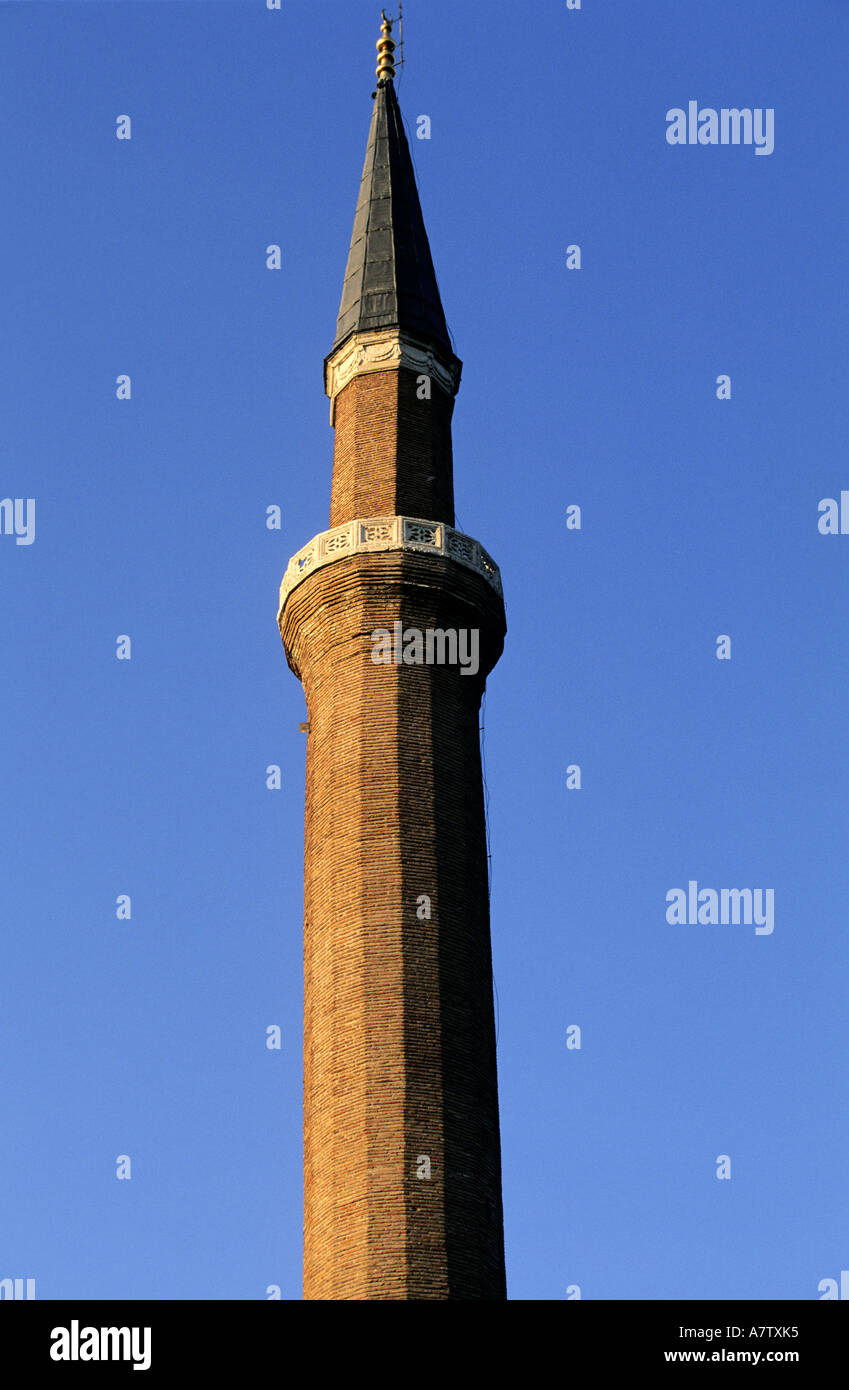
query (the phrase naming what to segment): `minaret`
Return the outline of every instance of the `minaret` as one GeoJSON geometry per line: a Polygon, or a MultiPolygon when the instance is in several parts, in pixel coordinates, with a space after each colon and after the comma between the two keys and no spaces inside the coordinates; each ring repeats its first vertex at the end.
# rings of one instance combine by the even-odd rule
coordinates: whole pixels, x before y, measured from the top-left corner
{"type": "Polygon", "coordinates": [[[313,1300],[505,1299],[499,1136],[485,821],[479,741],[479,708],[487,675],[501,654],[506,627],[499,570],[478,542],[454,528],[451,419],[462,366],[451,348],[395,88],[391,22],[384,16],[378,48],[377,86],[335,340],[324,367],[335,437],[330,526],[291,559],[281,586],[279,624],[289,666],[303,683],[308,711],[305,838],[304,1166],[305,1170],[304,1297],[313,1300]]]}

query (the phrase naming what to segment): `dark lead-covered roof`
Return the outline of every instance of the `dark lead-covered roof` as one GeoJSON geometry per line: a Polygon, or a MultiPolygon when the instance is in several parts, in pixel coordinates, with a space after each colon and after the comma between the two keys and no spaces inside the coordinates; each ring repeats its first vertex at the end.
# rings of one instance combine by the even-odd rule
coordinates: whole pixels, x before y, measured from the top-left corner
{"type": "Polygon", "coordinates": [[[412,162],[392,79],[380,82],[376,93],[334,345],[337,349],[352,333],[395,327],[436,345],[444,345],[453,356],[421,210],[412,162]]]}

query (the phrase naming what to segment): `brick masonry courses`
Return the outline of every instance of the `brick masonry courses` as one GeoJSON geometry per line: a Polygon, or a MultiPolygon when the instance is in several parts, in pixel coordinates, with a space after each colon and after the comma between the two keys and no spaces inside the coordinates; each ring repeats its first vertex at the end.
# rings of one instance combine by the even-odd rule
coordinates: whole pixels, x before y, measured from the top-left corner
{"type": "Polygon", "coordinates": [[[431,400],[418,399],[417,375],[405,369],[357,375],[335,399],[335,445],[330,527],[361,517],[385,515],[415,516],[454,525],[454,510],[451,423],[454,399],[434,385],[431,400]]]}

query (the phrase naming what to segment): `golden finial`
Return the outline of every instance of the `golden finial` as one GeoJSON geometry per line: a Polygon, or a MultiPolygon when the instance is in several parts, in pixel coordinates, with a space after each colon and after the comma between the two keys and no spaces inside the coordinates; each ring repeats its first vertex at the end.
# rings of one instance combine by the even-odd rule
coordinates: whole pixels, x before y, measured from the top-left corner
{"type": "Polygon", "coordinates": [[[376,74],[378,81],[394,78],[395,70],[394,52],[396,45],[391,37],[392,27],[392,22],[382,9],[381,38],[377,41],[378,63],[376,74]]]}

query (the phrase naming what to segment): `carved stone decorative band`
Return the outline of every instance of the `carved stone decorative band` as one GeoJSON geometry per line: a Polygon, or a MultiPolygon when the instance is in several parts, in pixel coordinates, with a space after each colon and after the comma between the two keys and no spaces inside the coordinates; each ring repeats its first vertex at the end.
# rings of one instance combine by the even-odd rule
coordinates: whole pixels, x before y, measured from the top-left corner
{"type": "Polygon", "coordinates": [[[325,364],[325,391],[332,401],[355,376],[365,373],[403,367],[427,376],[449,395],[455,395],[459,386],[461,367],[460,361],[445,354],[436,356],[432,348],[422,345],[396,329],[355,334],[334,353],[327,358],[325,364]]]}
{"type": "Polygon", "coordinates": [[[392,516],[358,519],[319,534],[290,559],[280,589],[280,613],[293,589],[316,570],[334,561],[356,553],[401,550],[428,553],[447,557],[483,576],[501,596],[503,592],[499,568],[480,544],[464,533],[443,523],[417,518],[392,516]]]}

